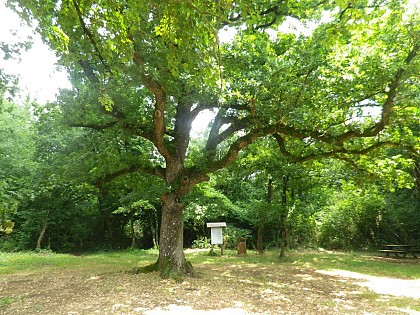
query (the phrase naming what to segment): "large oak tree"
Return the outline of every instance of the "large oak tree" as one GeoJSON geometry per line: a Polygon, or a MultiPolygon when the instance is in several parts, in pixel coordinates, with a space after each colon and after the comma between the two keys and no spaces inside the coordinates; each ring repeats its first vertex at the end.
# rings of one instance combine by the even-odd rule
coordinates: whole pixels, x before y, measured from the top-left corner
{"type": "Polygon", "coordinates": [[[385,146],[400,146],[413,153],[418,154],[418,133],[409,127],[419,122],[419,78],[420,18],[409,12],[403,1],[387,0],[327,1],[219,0],[187,1],[99,0],[10,0],[9,4],[26,19],[37,21],[37,29],[44,39],[58,54],[60,64],[68,70],[73,84],[73,90],[62,92],[59,101],[68,124],[76,127],[120,130],[123,141],[141,139],[153,144],[153,151],[109,168],[97,181],[106,181],[130,172],[144,172],[160,177],[168,188],[162,196],[162,217],[158,266],[163,276],[192,273],[192,269],[183,252],[183,198],[198,183],[207,180],[209,174],[226,167],[235,160],[240,151],[259,138],[273,136],[278,143],[279,153],[296,161],[303,161],[317,157],[335,157],[365,165],[371,156],[379,156],[385,146]],[[189,154],[192,123],[200,112],[211,109],[215,114],[205,145],[199,154],[189,154]],[[222,28],[237,32],[233,40],[223,45],[221,35],[222,28]]]}

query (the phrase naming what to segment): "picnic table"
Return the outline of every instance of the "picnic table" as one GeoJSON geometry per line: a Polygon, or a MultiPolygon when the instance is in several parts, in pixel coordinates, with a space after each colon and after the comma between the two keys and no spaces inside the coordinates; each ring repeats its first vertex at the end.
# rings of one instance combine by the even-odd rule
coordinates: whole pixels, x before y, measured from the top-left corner
{"type": "Polygon", "coordinates": [[[389,244],[387,245],[383,245],[384,249],[378,250],[382,253],[385,254],[385,257],[390,257],[391,254],[393,254],[397,257],[400,258],[401,256],[405,258],[407,254],[412,256],[417,259],[416,252],[417,252],[416,248],[412,245],[393,244],[389,244]]]}

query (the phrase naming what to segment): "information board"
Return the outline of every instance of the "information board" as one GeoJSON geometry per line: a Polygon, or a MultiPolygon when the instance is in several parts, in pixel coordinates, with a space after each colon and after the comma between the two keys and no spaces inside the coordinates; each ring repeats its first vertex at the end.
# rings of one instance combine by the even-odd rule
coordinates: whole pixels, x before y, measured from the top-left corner
{"type": "Polygon", "coordinates": [[[211,244],[214,245],[219,244],[223,244],[222,229],[222,227],[212,227],[211,230],[211,244]]]}

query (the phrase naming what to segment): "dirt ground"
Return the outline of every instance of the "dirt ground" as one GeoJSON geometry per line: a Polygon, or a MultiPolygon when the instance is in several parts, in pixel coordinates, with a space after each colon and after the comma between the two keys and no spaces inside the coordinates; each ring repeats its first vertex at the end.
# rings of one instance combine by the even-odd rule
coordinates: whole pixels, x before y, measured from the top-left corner
{"type": "MultiPolygon", "coordinates": [[[[331,273],[293,267],[286,264],[278,264],[259,266],[250,264],[219,267],[203,264],[194,267],[199,274],[199,278],[187,278],[183,283],[177,283],[171,280],[163,280],[155,273],[133,275],[127,272],[103,271],[96,272],[68,269],[55,269],[48,273],[20,273],[13,275],[8,275],[0,277],[0,314],[14,315],[51,314],[124,314],[165,315],[169,314],[198,315],[224,314],[233,315],[259,314],[420,314],[409,308],[420,304],[419,295],[405,298],[399,307],[389,305],[389,299],[396,299],[391,292],[374,293],[366,284],[374,280],[354,274],[331,273]]],[[[389,286],[405,287],[404,282],[389,282],[389,286]]],[[[420,293],[420,287],[413,286],[413,292],[420,293]]],[[[379,287],[386,286],[384,281],[379,287]]]]}

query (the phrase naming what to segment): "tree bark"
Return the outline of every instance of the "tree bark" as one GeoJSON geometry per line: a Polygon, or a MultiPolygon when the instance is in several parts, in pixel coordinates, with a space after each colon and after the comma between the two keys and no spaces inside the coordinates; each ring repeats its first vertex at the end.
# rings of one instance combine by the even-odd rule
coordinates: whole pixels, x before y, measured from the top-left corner
{"type": "Polygon", "coordinates": [[[165,278],[174,278],[176,279],[185,275],[193,275],[194,273],[192,265],[188,262],[186,260],[183,249],[183,211],[185,206],[177,200],[179,197],[176,193],[173,192],[162,195],[162,217],[160,233],[159,258],[157,263],[161,276],[165,278]]]}

